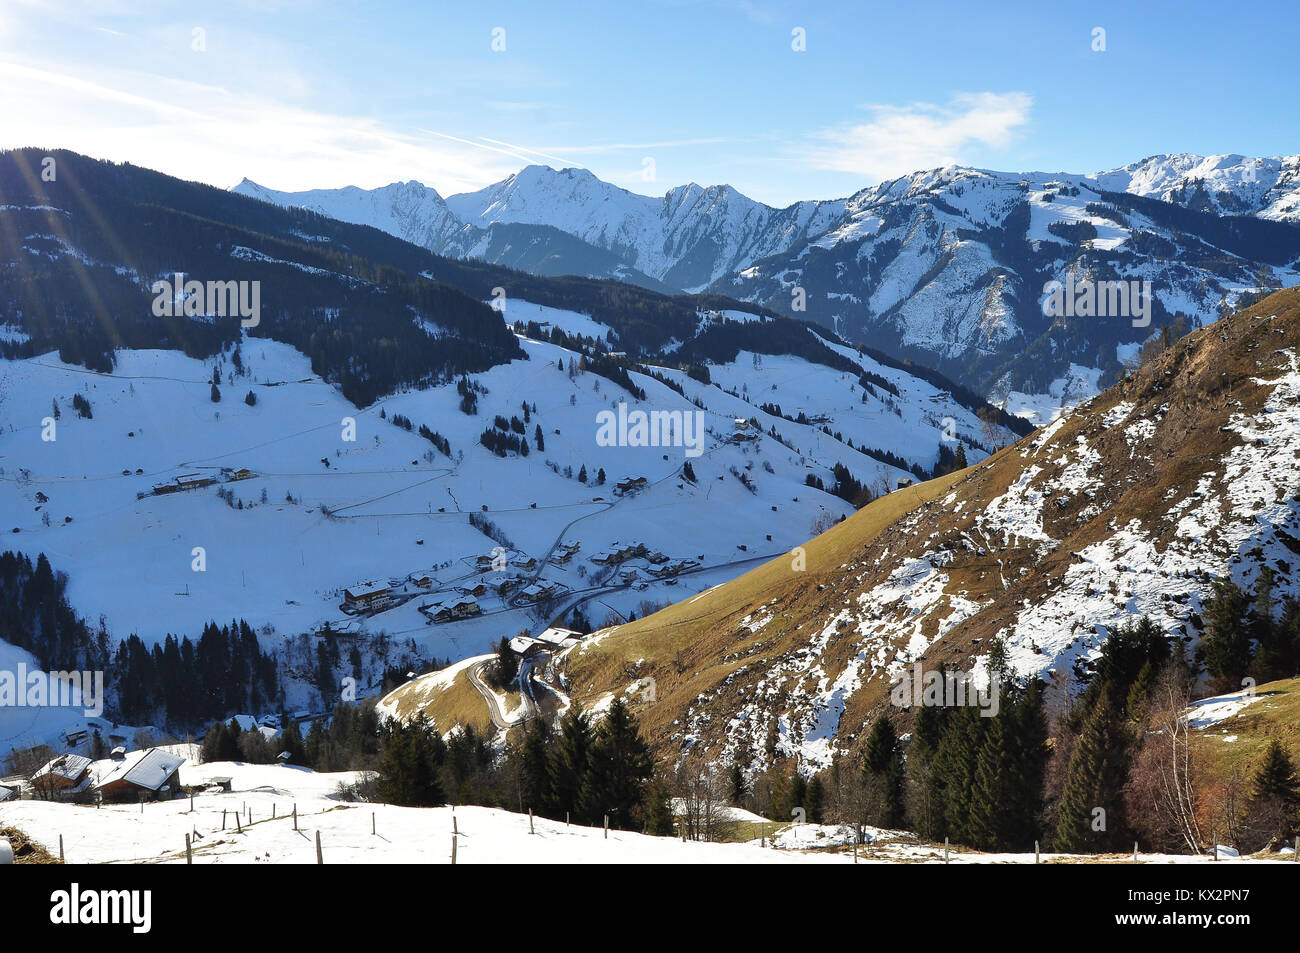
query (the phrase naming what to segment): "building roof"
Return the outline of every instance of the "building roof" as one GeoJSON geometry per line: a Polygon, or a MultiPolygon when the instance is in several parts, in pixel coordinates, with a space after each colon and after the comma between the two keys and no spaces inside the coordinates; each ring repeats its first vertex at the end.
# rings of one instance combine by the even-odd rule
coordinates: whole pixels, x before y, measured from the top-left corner
{"type": "Polygon", "coordinates": [[[186,759],[182,757],[154,747],[145,752],[134,752],[114,770],[100,779],[99,784],[101,788],[114,783],[124,781],[145,790],[156,791],[178,770],[186,759]]]}
{"type": "Polygon", "coordinates": [[[574,630],[558,627],[550,627],[536,637],[537,640],[552,645],[558,645],[571,638],[580,638],[581,634],[574,630]]]}
{"type": "Polygon", "coordinates": [[[371,581],[362,581],[348,587],[344,590],[345,596],[355,599],[382,594],[388,592],[389,588],[386,584],[382,584],[371,581]]]}
{"type": "Polygon", "coordinates": [[[87,771],[91,764],[91,759],[87,757],[73,754],[65,754],[54,758],[33,775],[33,780],[47,775],[51,775],[75,782],[87,771]]]}

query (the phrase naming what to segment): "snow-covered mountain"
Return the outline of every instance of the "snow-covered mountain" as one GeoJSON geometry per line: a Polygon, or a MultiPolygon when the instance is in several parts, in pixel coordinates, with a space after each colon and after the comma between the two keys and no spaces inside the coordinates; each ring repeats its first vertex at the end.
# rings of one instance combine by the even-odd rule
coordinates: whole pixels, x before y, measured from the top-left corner
{"type": "Polygon", "coordinates": [[[801,202],[780,211],[758,202],[725,185],[704,188],[693,183],[671,189],[661,198],[639,195],[606,183],[584,169],[553,170],[537,164],[480,191],[451,196],[447,206],[463,221],[483,226],[493,223],[548,224],[589,243],[622,254],[633,267],[679,289],[695,290],[757,259],[789,247],[801,237],[819,233],[834,219],[842,203],[801,202]]]}
{"type": "Polygon", "coordinates": [[[294,206],[346,222],[372,226],[402,239],[430,249],[441,248],[467,230],[462,222],[449,210],[445,201],[435,190],[415,181],[394,183],[374,190],[365,190],[352,186],[336,189],[312,190],[289,194],[266,189],[245,178],[231,191],[277,204],[294,206]]]}
{"type": "Polygon", "coordinates": [[[1295,195],[1284,187],[1243,182],[1243,209],[1252,201],[1262,214],[1227,216],[1220,212],[1230,204],[1221,188],[1211,209],[1194,186],[1200,165],[1148,161],[1138,170],[1092,176],[1034,173],[1019,175],[952,167],[911,175],[864,190],[847,201],[844,216],[827,232],[714,283],[712,290],[786,311],[799,296],[807,306],[804,316],[832,327],[849,340],[868,340],[885,350],[940,369],[965,384],[1025,412],[1044,409],[1032,395],[1091,394],[1120,375],[1146,341],[1177,320],[1184,331],[1216,320],[1245,296],[1300,283],[1300,230],[1288,218],[1295,195]],[[1115,281],[1151,302],[1147,315],[1125,308],[1056,313],[1046,303],[1051,282],[1078,289],[1115,281]],[[1076,384],[1092,379],[1081,394],[1076,384]]]}
{"type": "Polygon", "coordinates": [[[680,185],[660,197],[642,196],[602,181],[586,170],[530,166],[492,186],[427,205],[427,223],[414,223],[391,210],[388,192],[371,215],[347,189],[336,193],[273,193],[246,181],[235,190],[286,205],[305,205],[348,221],[376,225],[450,256],[479,258],[547,274],[571,272],[681,290],[709,289],[822,323],[846,337],[934,367],[1028,415],[1048,420],[1067,394],[1087,396],[1118,375],[1144,341],[1180,315],[1191,328],[1215,320],[1243,296],[1300,283],[1300,157],[1160,155],[1102,173],[1004,173],[958,167],[924,171],[873,186],[844,199],[771,208],[725,186],[680,185]],[[1054,320],[1042,312],[1046,282],[1151,281],[1151,322],[1054,320]],[[544,229],[523,237],[509,229],[544,229]]]}
{"type": "Polygon", "coordinates": [[[697,290],[761,257],[779,252],[803,237],[821,232],[840,212],[841,202],[803,202],[780,211],[759,203],[724,185],[704,188],[693,183],[672,189],[661,198],[639,195],[602,181],[587,170],[534,165],[484,189],[443,199],[433,190],[408,181],[369,191],[352,188],[279,193],[245,179],[232,191],[280,205],[307,209],[344,221],[376,227],[441,254],[483,259],[544,274],[575,273],[593,277],[613,277],[665,290],[697,290]],[[531,258],[520,255],[520,245],[532,247],[531,258]]]}
{"type": "Polygon", "coordinates": [[[1153,156],[1092,177],[1104,189],[1156,198],[1195,209],[1231,215],[1251,215],[1279,221],[1300,222],[1300,155],[1261,158],[1236,155],[1202,156],[1187,154],[1153,156]]]}

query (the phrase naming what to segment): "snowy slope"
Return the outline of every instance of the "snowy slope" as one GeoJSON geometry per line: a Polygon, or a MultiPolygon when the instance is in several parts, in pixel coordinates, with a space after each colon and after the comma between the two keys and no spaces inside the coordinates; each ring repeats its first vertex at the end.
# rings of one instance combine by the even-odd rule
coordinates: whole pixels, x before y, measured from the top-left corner
{"type": "MultiPolygon", "coordinates": [[[[947,432],[964,441],[973,462],[987,436],[978,419],[939,388],[836,344],[835,348],[898,391],[865,395],[855,376],[798,358],[740,352],[732,363],[712,365],[714,384],[705,386],[676,370],[657,369],[685,391],[685,397],[649,376],[633,373],[647,397],[641,402],[604,377],[576,370],[578,354],[549,343],[520,339],[528,357],[474,376],[482,390],[476,416],[463,414],[455,384],[397,393],[360,410],[313,374],[305,356],[279,341],[244,337],[240,375],[228,354],[206,363],[173,351],[119,351],[112,375],[63,364],[53,355],[0,363],[0,402],[19,409],[0,434],[0,520],[6,547],[46,556],[70,578],[69,599],[86,619],[105,618],[111,637],[196,634],[205,621],[243,617],[260,630],[264,647],[293,662],[304,650],[297,637],[326,625],[364,640],[367,673],[407,655],[460,658],[484,652],[502,636],[541,628],[556,614],[580,606],[593,623],[702,592],[791,547],[852,510],[843,500],[805,485],[810,473],[831,487],[836,462],[882,493],[910,474],[847,446],[874,447],[929,469],[947,432]],[[627,407],[701,414],[706,431],[702,455],[688,459],[683,447],[598,446],[597,413],[627,407]],[[478,442],[495,417],[521,416],[527,401],[529,456],[496,457],[478,442]],[[342,590],[364,579],[392,587],[402,603],[368,617],[341,612],[342,590]],[[479,617],[432,625],[420,608],[464,595],[482,582],[479,617]],[[507,571],[485,571],[473,562],[499,545],[468,522],[472,511],[490,520],[510,546],[507,571]],[[680,570],[671,576],[644,557],[607,567],[592,558],[617,544],[642,543],[680,570]],[[556,588],[541,607],[493,591],[506,580],[556,588]],[[451,457],[391,421],[398,414],[447,438],[451,457]],[[216,484],[158,496],[152,489],[187,473],[212,478],[216,484]],[[768,401],[827,424],[799,423],[759,410],[768,401]],[[61,410],[54,441],[41,440],[42,418],[56,401],[61,410]],[[756,418],[765,433],[735,442],[736,418],[756,418]],[[88,398],[94,417],[83,420],[70,407],[74,393],[88,398]],[[620,496],[616,482],[645,477],[646,488],[620,496]],[[566,563],[551,558],[562,542],[581,547],[566,563]],[[209,399],[213,369],[221,374],[222,401],[209,399]],[[689,459],[697,482],[680,475],[689,459]]],[[[511,300],[508,320],[533,321],[602,339],[610,329],[587,316],[511,300]]]]}
{"type": "MultiPolygon", "coordinates": [[[[231,792],[210,789],[189,798],[135,805],[84,806],[36,800],[0,803],[0,826],[12,826],[56,854],[61,836],[68,864],[186,863],[186,835],[190,835],[194,864],[315,864],[318,834],[323,863],[450,864],[454,840],[456,864],[656,864],[999,863],[1034,863],[1034,854],[985,854],[920,843],[906,833],[868,828],[869,844],[854,855],[848,828],[805,824],[767,830],[774,843],[708,843],[581,826],[485,807],[412,808],[340,800],[337,788],[357,781],[357,772],[317,773],[298,767],[221,762],[198,764],[188,760],[180,769],[181,785],[200,786],[211,777],[231,778],[231,792]]],[[[1206,856],[1142,854],[1141,862],[1158,864],[1210,862],[1206,856]]],[[[1290,862],[1285,852],[1276,859],[1242,858],[1224,851],[1220,863],[1290,862]]],[[[1127,858],[1086,857],[1087,862],[1132,862],[1127,858]]]]}

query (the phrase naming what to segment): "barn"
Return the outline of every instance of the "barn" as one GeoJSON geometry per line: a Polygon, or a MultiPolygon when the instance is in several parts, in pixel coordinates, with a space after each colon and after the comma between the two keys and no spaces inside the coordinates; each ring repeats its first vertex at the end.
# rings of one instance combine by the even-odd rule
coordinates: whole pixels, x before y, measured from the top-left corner
{"type": "Polygon", "coordinates": [[[73,754],[65,754],[53,759],[32,775],[31,782],[33,788],[45,794],[53,794],[73,791],[85,781],[91,764],[91,758],[73,754]]]}

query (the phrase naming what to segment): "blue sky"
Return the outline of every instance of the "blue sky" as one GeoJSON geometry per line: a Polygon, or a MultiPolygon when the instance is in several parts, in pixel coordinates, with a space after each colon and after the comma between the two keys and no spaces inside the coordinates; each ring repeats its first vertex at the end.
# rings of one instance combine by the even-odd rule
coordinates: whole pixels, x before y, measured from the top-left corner
{"type": "Polygon", "coordinates": [[[310,2],[306,0],[226,0],[220,3],[105,0],[7,0],[0,8],[0,146],[65,147],[227,187],[246,176],[276,189],[301,189],[418,179],[446,194],[482,187],[531,162],[581,166],[632,191],[655,195],[683,182],[728,183],[770,204],[846,195],[890,176],[953,162],[1006,170],[1097,172],[1161,152],[1281,155],[1300,152],[1294,43],[1300,32],[1300,5],[1287,1],[1232,4],[1200,2],[788,3],[759,0],[632,0],[625,2],[310,2]],[[1104,29],[1105,51],[1094,50],[1094,28],[1104,29]],[[806,48],[796,52],[794,30],[802,29],[806,48]]]}

